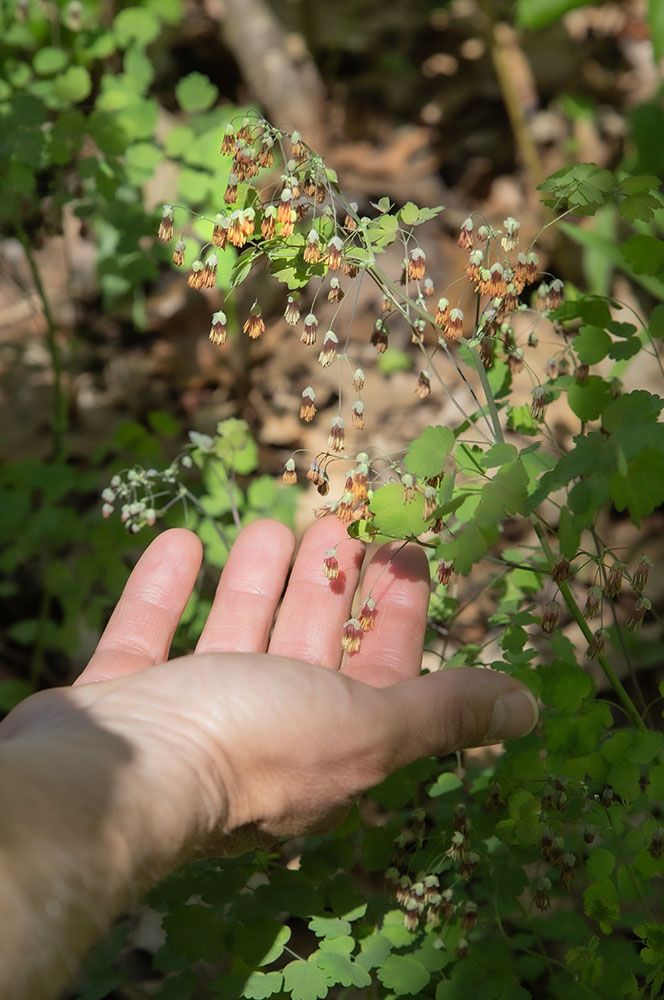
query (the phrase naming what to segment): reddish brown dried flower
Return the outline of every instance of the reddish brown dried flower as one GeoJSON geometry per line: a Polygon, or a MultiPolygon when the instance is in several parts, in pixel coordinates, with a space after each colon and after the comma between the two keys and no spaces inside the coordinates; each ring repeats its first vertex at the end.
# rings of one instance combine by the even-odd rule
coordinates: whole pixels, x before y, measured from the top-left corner
{"type": "Polygon", "coordinates": [[[429,396],[431,391],[430,374],[429,370],[422,370],[419,375],[417,383],[414,392],[420,399],[424,399],[429,396]]]}
{"type": "Polygon", "coordinates": [[[332,419],[328,440],[328,446],[330,450],[338,452],[343,451],[345,444],[345,431],[343,419],[339,416],[332,419]]]}
{"type": "MultiPolygon", "coordinates": [[[[339,564],[335,548],[330,548],[326,550],[323,562],[323,572],[326,577],[331,580],[337,579],[339,574],[339,564]]],[[[324,513],[328,513],[330,509],[328,507],[324,513]]]]}

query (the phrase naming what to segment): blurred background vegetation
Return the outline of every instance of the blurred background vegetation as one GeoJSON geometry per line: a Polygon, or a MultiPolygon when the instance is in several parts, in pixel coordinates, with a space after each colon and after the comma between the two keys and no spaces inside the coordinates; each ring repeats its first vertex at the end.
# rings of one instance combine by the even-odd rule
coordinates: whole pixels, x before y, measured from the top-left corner
{"type": "MultiPolygon", "coordinates": [[[[245,419],[257,443],[256,457],[238,481],[240,520],[276,511],[292,521],[294,504],[268,483],[294,448],[307,442],[295,415],[305,361],[285,339],[281,299],[272,300],[272,335],[251,346],[239,338],[223,356],[208,343],[209,316],[221,303],[233,258],[231,249],[221,259],[219,287],[202,296],[191,291],[155,237],[164,201],[212,218],[219,209],[229,169],[218,148],[226,123],[254,107],[283,127],[297,128],[337,172],[347,195],[363,207],[386,194],[396,203],[445,204],[430,250],[448,274],[459,222],[473,209],[500,221],[507,213],[521,218],[523,233],[535,233],[543,219],[536,186],[548,173],[573,160],[657,175],[664,172],[662,73],[664,7],[655,0],[580,4],[570,0],[394,0],[143,0],[134,4],[104,0],[7,0],[0,8],[0,402],[0,620],[0,711],[38,686],[69,682],[85,662],[130,564],[148,540],[129,536],[117,519],[101,520],[99,494],[115,471],[137,462],[147,467],[169,464],[191,429],[210,432],[222,418],[245,419]]],[[[659,285],[630,291],[607,251],[619,222],[610,208],[576,244],[551,235],[541,249],[551,271],[596,293],[662,297],[659,285]]],[[[394,393],[375,399],[374,420],[399,447],[414,399],[411,384],[394,382],[394,393]]],[[[228,501],[208,483],[208,503],[231,533],[237,528],[228,501]]],[[[179,642],[184,649],[204,607],[209,572],[179,642]]],[[[191,217],[186,264],[210,226],[191,217]]],[[[234,325],[248,306],[244,292],[225,306],[234,325]]],[[[209,537],[208,562],[222,564],[224,548],[209,537]]],[[[170,523],[195,523],[182,507],[176,507],[170,523]]]]}

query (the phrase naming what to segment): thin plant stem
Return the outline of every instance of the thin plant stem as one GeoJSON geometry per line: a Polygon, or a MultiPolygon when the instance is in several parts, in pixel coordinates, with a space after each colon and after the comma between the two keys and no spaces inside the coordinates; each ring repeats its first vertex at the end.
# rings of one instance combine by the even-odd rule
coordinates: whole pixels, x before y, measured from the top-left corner
{"type": "MultiPolygon", "coordinates": [[[[629,718],[638,729],[644,730],[646,726],[637,709],[615,672],[604,655],[601,655],[596,659],[607,679],[615,691],[629,718]]],[[[567,582],[562,580],[558,585],[562,597],[570,613],[576,622],[589,644],[592,640],[593,634],[578,605],[567,582]]],[[[545,554],[549,560],[551,567],[555,562],[555,557],[542,527],[533,516],[532,522],[545,554]]]]}
{"type": "Polygon", "coordinates": [[[56,329],[50,304],[30,242],[21,220],[17,217],[15,221],[16,232],[25,252],[27,260],[42,308],[47,327],[47,347],[50,355],[53,377],[54,402],[52,424],[52,436],[53,456],[56,460],[62,458],[64,450],[64,437],[67,427],[67,412],[66,399],[62,389],[63,381],[62,362],[60,350],[57,342],[56,329]]]}

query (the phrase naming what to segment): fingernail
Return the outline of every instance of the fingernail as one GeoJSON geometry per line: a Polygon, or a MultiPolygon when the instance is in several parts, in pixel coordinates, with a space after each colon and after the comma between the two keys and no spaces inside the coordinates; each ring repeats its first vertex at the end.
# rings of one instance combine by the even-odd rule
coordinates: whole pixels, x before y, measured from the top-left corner
{"type": "Polygon", "coordinates": [[[507,693],[499,697],[495,703],[489,730],[485,739],[486,744],[517,738],[526,735],[535,727],[539,717],[539,710],[534,696],[527,690],[516,690],[507,693]]]}

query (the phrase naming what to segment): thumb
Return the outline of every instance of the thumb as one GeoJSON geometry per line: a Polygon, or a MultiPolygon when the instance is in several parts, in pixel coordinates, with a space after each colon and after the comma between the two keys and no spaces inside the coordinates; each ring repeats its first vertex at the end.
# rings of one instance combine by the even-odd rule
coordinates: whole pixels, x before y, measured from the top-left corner
{"type": "Polygon", "coordinates": [[[418,758],[435,754],[444,755],[458,749],[491,744],[523,736],[530,732],[537,723],[539,714],[535,698],[525,686],[507,674],[472,667],[443,670],[382,689],[383,695],[393,703],[397,720],[394,767],[398,767],[418,758]]]}

